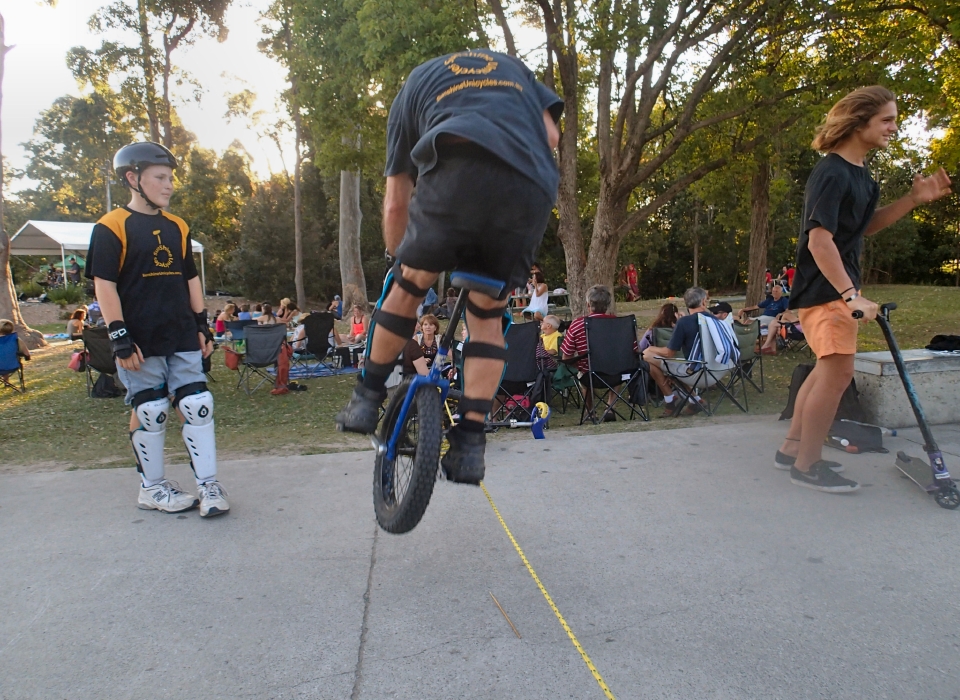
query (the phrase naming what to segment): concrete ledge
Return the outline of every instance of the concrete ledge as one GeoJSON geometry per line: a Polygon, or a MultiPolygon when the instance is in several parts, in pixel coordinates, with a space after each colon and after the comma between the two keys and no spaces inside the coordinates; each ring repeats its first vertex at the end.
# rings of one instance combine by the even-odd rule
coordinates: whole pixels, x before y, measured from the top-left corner
{"type": "MultiPolygon", "coordinates": [[[[857,353],[855,360],[855,379],[860,395],[860,402],[870,422],[889,427],[902,428],[917,424],[890,352],[857,353]]],[[[921,349],[903,351],[904,360],[929,422],[934,425],[960,422],[960,356],[943,354],[921,349]]]]}

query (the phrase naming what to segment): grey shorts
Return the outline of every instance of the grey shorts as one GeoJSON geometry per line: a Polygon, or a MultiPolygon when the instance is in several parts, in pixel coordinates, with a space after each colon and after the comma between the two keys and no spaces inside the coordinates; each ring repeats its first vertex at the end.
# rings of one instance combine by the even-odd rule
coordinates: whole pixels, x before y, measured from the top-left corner
{"type": "Polygon", "coordinates": [[[160,388],[166,385],[169,393],[173,394],[176,389],[189,384],[207,382],[202,367],[202,352],[198,351],[179,352],[167,357],[146,357],[137,371],[126,370],[117,365],[118,377],[127,389],[125,403],[131,405],[135,395],[141,391],[160,388]]]}

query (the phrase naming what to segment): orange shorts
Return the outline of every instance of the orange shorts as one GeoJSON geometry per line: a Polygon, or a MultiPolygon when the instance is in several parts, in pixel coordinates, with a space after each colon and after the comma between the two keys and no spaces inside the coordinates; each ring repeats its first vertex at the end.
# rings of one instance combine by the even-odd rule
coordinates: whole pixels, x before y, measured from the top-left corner
{"type": "Polygon", "coordinates": [[[799,319],[807,342],[818,359],[833,354],[855,354],[857,350],[857,338],[859,322],[852,317],[852,313],[846,303],[840,299],[816,306],[799,309],[799,319]]]}

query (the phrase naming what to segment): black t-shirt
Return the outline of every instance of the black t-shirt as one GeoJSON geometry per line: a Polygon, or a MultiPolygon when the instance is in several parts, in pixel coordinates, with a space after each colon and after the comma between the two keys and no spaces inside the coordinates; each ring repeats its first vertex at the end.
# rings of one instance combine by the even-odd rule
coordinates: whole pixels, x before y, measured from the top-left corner
{"type": "Polygon", "coordinates": [[[404,348],[402,355],[402,370],[403,376],[411,376],[419,374],[413,362],[424,357],[420,345],[415,339],[411,338],[404,348]]]}
{"type": "Polygon", "coordinates": [[[684,358],[689,358],[694,344],[699,336],[699,322],[698,318],[699,314],[704,312],[700,312],[684,316],[678,319],[667,347],[676,352],[681,352],[684,358]]]}
{"type": "Polygon", "coordinates": [[[386,177],[408,172],[414,180],[430,171],[437,163],[436,138],[443,133],[464,138],[485,148],[540,186],[553,202],[556,196],[559,180],[558,169],[548,143],[542,112],[547,109],[556,121],[562,112],[563,102],[555,93],[538,81],[530,70],[518,59],[496,52],[478,49],[451,54],[427,61],[413,70],[391,107],[388,119],[386,177]]]}
{"type": "Polygon", "coordinates": [[[841,295],[820,271],[808,248],[810,230],[821,227],[831,232],[847,273],[855,286],[859,288],[861,275],[860,262],[863,234],[875,211],[879,197],[879,188],[866,167],[857,166],[832,152],[819,161],[808,178],[805,190],[802,228],[798,243],[796,271],[791,288],[789,308],[807,308],[840,299],[841,295]]]}
{"type": "Polygon", "coordinates": [[[112,211],[100,219],[93,229],[86,266],[86,276],[116,282],[126,328],[144,356],[169,356],[177,352],[200,350],[195,317],[190,305],[187,281],[198,276],[192,253],[192,244],[187,224],[180,218],[164,212],[150,216],[122,208],[112,211]]]}

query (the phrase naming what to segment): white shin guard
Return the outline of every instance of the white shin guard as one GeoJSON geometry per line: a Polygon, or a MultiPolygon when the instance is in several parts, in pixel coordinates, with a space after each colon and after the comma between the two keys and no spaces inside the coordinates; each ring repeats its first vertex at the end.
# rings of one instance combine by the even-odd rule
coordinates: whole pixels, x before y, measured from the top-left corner
{"type": "Polygon", "coordinates": [[[191,464],[196,478],[199,484],[216,478],[216,464],[216,454],[215,431],[213,416],[213,396],[208,390],[182,398],[177,406],[185,419],[182,429],[182,437],[191,459],[191,464]]]}
{"type": "Polygon", "coordinates": [[[146,482],[155,483],[164,479],[164,441],[170,403],[168,399],[163,398],[143,403],[135,408],[135,413],[140,423],[140,428],[131,432],[130,437],[133,448],[138,464],[138,468],[146,482]]]}

